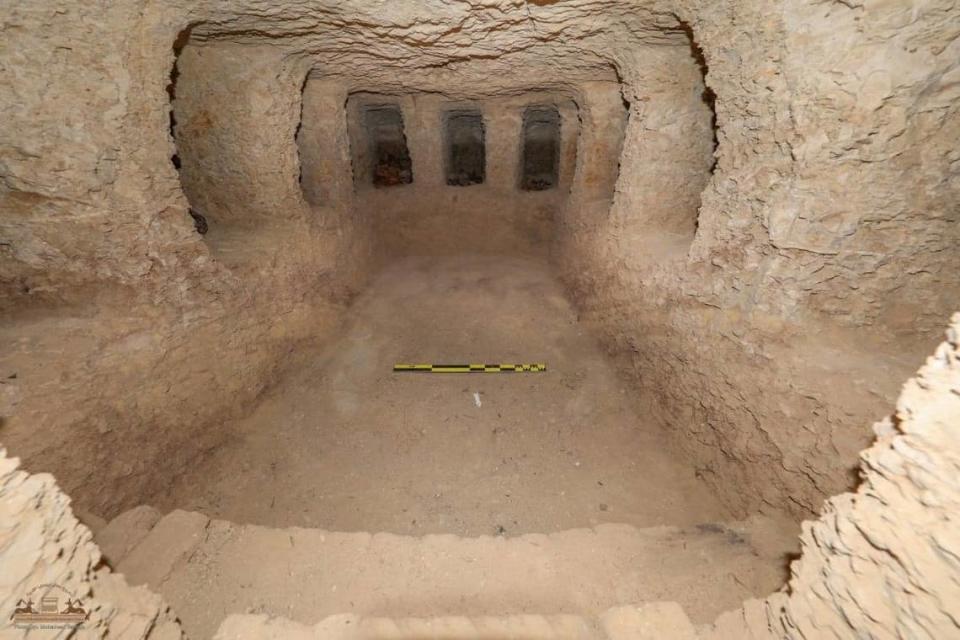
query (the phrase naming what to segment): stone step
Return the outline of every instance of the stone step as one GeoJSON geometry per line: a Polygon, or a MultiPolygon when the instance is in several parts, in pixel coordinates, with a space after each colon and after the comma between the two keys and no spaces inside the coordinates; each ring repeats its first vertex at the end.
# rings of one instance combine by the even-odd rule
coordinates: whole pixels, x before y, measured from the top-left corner
{"type": "Polygon", "coordinates": [[[532,615],[469,618],[465,617],[414,618],[364,618],[351,614],[327,617],[316,625],[306,625],[283,618],[271,618],[265,615],[231,615],[222,623],[215,636],[216,640],[264,640],[276,638],[299,640],[422,640],[441,637],[445,640],[575,640],[602,640],[606,638],[593,621],[580,616],[566,615],[552,616],[532,615]]]}
{"type": "Polygon", "coordinates": [[[453,535],[402,536],[385,533],[350,533],[298,528],[278,529],[213,520],[195,512],[174,511],[160,519],[135,547],[113,566],[134,585],[146,584],[164,596],[181,619],[190,638],[210,638],[227,615],[246,613],[285,617],[310,626],[331,615],[353,614],[368,618],[431,618],[449,616],[573,615],[595,618],[612,607],[659,601],[677,601],[697,623],[711,621],[719,612],[737,607],[743,599],[775,590],[784,582],[783,565],[757,532],[767,530],[754,521],[723,525],[713,524],[684,528],[666,526],[640,529],[625,525],[602,525],[594,528],[512,537],[461,538],[453,535]]]}
{"type": "Polygon", "coordinates": [[[666,640],[696,640],[697,632],[680,605],[674,602],[660,602],[613,608],[595,619],[572,615],[558,615],[548,616],[532,614],[508,616],[413,618],[365,618],[352,614],[330,616],[312,626],[292,621],[286,618],[247,614],[231,614],[219,627],[214,640],[388,640],[666,640]]]}

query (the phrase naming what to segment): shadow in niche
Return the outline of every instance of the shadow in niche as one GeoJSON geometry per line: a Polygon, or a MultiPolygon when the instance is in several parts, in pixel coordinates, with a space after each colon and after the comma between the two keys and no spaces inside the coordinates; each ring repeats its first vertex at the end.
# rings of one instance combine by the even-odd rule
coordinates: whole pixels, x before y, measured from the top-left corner
{"type": "Polygon", "coordinates": [[[301,139],[301,133],[303,128],[304,110],[304,95],[309,78],[309,74],[306,74],[301,84],[299,93],[300,97],[300,113],[294,133],[294,148],[297,152],[297,183],[306,201],[310,203],[310,199],[304,189],[304,181],[303,160],[300,153],[301,139]]]}
{"type": "Polygon", "coordinates": [[[350,144],[349,162],[355,189],[359,191],[371,186],[380,189],[408,185],[414,182],[413,162],[408,144],[402,99],[392,95],[356,92],[348,95],[345,107],[347,115],[350,144]]]}
{"type": "Polygon", "coordinates": [[[528,191],[539,191],[554,188],[558,183],[560,152],[560,113],[555,105],[530,106],[524,111],[522,123],[522,140],[520,189],[528,191]]]}
{"type": "Polygon", "coordinates": [[[710,126],[711,126],[713,145],[712,150],[713,160],[709,170],[711,175],[715,172],[716,164],[716,150],[719,144],[718,137],[718,129],[716,111],[716,104],[717,96],[706,80],[708,73],[708,65],[704,54],[696,40],[692,28],[688,23],[681,21],[679,26],[687,36],[690,52],[700,71],[704,89],[701,95],[702,100],[710,110],[711,118],[710,126]]]}
{"type": "Polygon", "coordinates": [[[485,148],[485,129],[481,112],[474,109],[452,110],[444,114],[444,139],[446,151],[446,183],[451,186],[467,186],[484,183],[486,177],[485,148]]]}
{"type": "MultiPolygon", "coordinates": [[[[184,48],[189,41],[193,26],[191,25],[184,29],[178,34],[173,43],[174,61],[170,74],[170,80],[166,87],[169,103],[169,134],[174,143],[175,151],[171,157],[171,161],[177,172],[179,178],[182,164],[177,145],[177,124],[174,106],[176,95],[177,82],[180,76],[179,65],[180,56],[184,48]]],[[[207,218],[191,205],[185,191],[180,188],[188,202],[188,212],[192,219],[196,232],[204,236],[209,229],[207,218]]]]}
{"type": "MultiPolygon", "coordinates": [[[[172,46],[174,54],[174,63],[171,69],[169,80],[166,89],[170,105],[169,114],[169,132],[171,137],[176,143],[176,128],[177,124],[173,106],[176,96],[176,86],[180,73],[178,64],[180,55],[183,49],[189,40],[192,27],[188,27],[177,35],[172,46]]],[[[171,158],[173,165],[179,171],[181,167],[181,161],[178,152],[175,151],[171,158]]]]}
{"type": "Polygon", "coordinates": [[[364,123],[368,138],[372,163],[372,184],[377,187],[386,187],[411,184],[413,180],[412,163],[405,134],[402,112],[397,105],[371,105],[364,110],[364,123]]]}

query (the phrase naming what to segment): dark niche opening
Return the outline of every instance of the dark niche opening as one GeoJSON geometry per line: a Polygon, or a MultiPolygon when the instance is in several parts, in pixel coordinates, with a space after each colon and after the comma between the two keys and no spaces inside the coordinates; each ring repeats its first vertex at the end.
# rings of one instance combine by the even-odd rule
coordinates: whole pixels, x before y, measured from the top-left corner
{"type": "MultiPolygon", "coordinates": [[[[183,50],[190,41],[192,25],[181,31],[176,37],[172,46],[174,54],[174,63],[171,69],[166,91],[169,99],[169,133],[174,145],[174,152],[170,159],[177,172],[178,178],[181,178],[182,162],[179,151],[176,114],[176,105],[178,85],[180,74],[179,62],[183,50]]],[[[188,212],[192,219],[195,230],[202,235],[206,234],[208,230],[208,222],[205,216],[193,207],[187,194],[183,187],[181,179],[181,188],[189,204],[188,212]]]]}
{"type": "Polygon", "coordinates": [[[444,116],[444,135],[446,151],[446,183],[452,186],[466,186],[483,183],[485,179],[485,132],[482,114],[477,110],[457,110],[448,112],[444,116]]]}
{"type": "Polygon", "coordinates": [[[522,127],[522,152],[520,186],[521,190],[538,191],[554,188],[558,184],[560,149],[560,114],[555,105],[528,107],[523,114],[522,127]]]}
{"type": "MultiPolygon", "coordinates": [[[[183,49],[189,41],[191,28],[189,27],[180,32],[176,37],[172,46],[174,54],[174,61],[166,88],[170,105],[169,112],[169,132],[176,148],[176,128],[177,124],[174,109],[174,102],[176,98],[177,83],[180,73],[178,65],[181,53],[183,49]]],[[[175,168],[179,171],[182,165],[177,149],[171,157],[171,161],[175,168]]]]}
{"type": "Polygon", "coordinates": [[[716,152],[719,145],[716,109],[717,96],[713,89],[707,84],[708,66],[703,50],[695,38],[692,27],[683,21],[680,26],[688,38],[691,56],[695,61],[700,72],[703,88],[701,98],[710,111],[713,152],[714,159],[710,167],[710,174],[714,174],[716,167],[716,152]]]}
{"type": "Polygon", "coordinates": [[[364,125],[370,146],[372,183],[377,187],[386,187],[413,183],[412,163],[405,134],[402,113],[398,105],[375,105],[367,107],[364,111],[364,125]]]}

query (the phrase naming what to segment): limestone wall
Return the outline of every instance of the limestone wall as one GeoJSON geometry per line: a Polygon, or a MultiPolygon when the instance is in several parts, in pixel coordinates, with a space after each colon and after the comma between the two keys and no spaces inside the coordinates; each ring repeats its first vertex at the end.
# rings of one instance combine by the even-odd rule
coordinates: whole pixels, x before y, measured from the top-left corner
{"type": "Polygon", "coordinates": [[[876,443],[862,454],[862,481],[856,492],[830,498],[818,520],[803,523],[802,557],[793,564],[791,580],[786,590],[760,602],[746,602],[743,610],[722,615],[704,638],[810,638],[893,637],[931,639],[960,637],[960,567],[956,552],[960,545],[960,531],[955,522],[960,502],[960,456],[956,436],[960,421],[960,314],[956,314],[948,333],[948,340],[940,345],[915,377],[906,382],[893,415],[873,425],[878,437],[876,443]]]}
{"type": "Polygon", "coordinates": [[[300,160],[300,184],[307,202],[316,206],[337,207],[352,203],[353,181],[350,138],[348,134],[346,113],[347,87],[342,81],[326,81],[308,78],[303,85],[303,99],[298,134],[298,152],[300,160]]]}
{"type": "MultiPolygon", "coordinates": [[[[785,508],[799,516],[816,512],[823,497],[852,486],[855,454],[869,443],[869,407],[878,397],[893,401],[897,382],[935,341],[936,318],[950,313],[958,292],[949,275],[959,255],[936,247],[955,242],[955,164],[939,144],[924,145],[920,139],[953,139],[957,120],[943,99],[952,90],[942,83],[956,68],[954,29],[945,18],[957,8],[948,2],[908,14],[896,6],[793,2],[683,3],[677,9],[706,65],[706,86],[715,94],[717,161],[705,189],[702,174],[681,168],[708,166],[703,146],[690,145],[697,119],[679,120],[655,105],[670,89],[650,95],[648,58],[629,46],[613,51],[631,106],[620,179],[608,218],[571,206],[564,218],[557,254],[584,311],[637,385],[640,401],[676,435],[676,443],[735,510],[785,508]],[[653,151],[675,163],[668,180],[641,161],[653,151]],[[882,66],[891,77],[870,89],[865,78],[882,66]],[[884,95],[860,105],[858,91],[884,95]],[[921,198],[906,195],[914,184],[925,193],[921,198]],[[890,125],[897,113],[902,127],[890,125]]],[[[673,92],[681,96],[679,65],[673,92]]]]}
{"type": "Polygon", "coordinates": [[[306,72],[304,64],[286,59],[282,52],[270,47],[218,43],[202,46],[188,43],[178,57],[173,107],[177,150],[181,163],[180,182],[190,204],[209,218],[215,233],[219,227],[246,226],[255,227],[265,219],[275,221],[304,220],[309,214],[295,181],[300,170],[295,135],[301,119],[301,90],[306,72]]]}
{"type": "MultiPolygon", "coordinates": [[[[179,624],[162,598],[143,587],[130,587],[121,575],[114,574],[100,563],[101,555],[88,528],[79,523],[70,509],[70,500],[57,487],[52,476],[45,474],[30,474],[18,469],[18,459],[6,457],[6,451],[0,448],[0,521],[4,522],[0,536],[0,635],[5,638],[33,638],[41,635],[87,639],[108,637],[135,640],[178,640],[182,635],[179,624]],[[66,598],[76,601],[89,615],[76,630],[46,628],[29,620],[15,624],[10,621],[15,609],[30,600],[32,609],[39,612],[43,596],[55,598],[58,611],[66,609],[66,598]]],[[[45,625],[61,624],[54,619],[45,625]]]]}
{"type": "Polygon", "coordinates": [[[56,3],[32,3],[3,7],[3,19],[12,32],[3,42],[4,83],[3,158],[0,225],[5,315],[0,342],[2,440],[33,471],[51,471],[86,509],[107,517],[141,501],[230,434],[219,425],[249,408],[300,342],[322,340],[332,331],[344,306],[363,281],[370,247],[360,220],[346,214],[346,202],[315,210],[307,205],[300,192],[294,134],[300,118],[300,90],[308,68],[259,48],[202,47],[188,39],[177,62],[175,49],[199,11],[216,12],[212,7],[125,2],[63,7],[56,3]],[[175,107],[178,141],[171,138],[169,85],[176,60],[175,107]],[[190,204],[209,218],[209,233],[200,236],[187,212],[190,204]],[[179,175],[170,158],[176,153],[182,163],[179,175]]]}

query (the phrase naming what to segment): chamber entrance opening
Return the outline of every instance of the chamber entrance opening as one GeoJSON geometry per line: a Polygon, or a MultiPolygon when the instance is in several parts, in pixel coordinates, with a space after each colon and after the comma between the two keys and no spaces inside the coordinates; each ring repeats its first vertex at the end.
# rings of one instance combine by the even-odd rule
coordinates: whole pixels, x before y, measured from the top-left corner
{"type": "Polygon", "coordinates": [[[556,106],[533,106],[524,111],[522,126],[522,154],[520,188],[524,190],[535,191],[550,189],[557,186],[560,155],[560,114],[556,106]]]}
{"type": "Polygon", "coordinates": [[[376,105],[367,107],[364,112],[364,122],[370,147],[372,183],[379,188],[413,183],[412,163],[404,131],[403,118],[400,108],[395,105],[376,105]]]}
{"type": "Polygon", "coordinates": [[[466,186],[484,183],[486,175],[486,162],[485,131],[482,113],[475,110],[458,110],[447,112],[444,116],[444,133],[446,152],[446,183],[452,186],[466,186]]]}

